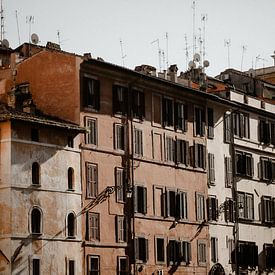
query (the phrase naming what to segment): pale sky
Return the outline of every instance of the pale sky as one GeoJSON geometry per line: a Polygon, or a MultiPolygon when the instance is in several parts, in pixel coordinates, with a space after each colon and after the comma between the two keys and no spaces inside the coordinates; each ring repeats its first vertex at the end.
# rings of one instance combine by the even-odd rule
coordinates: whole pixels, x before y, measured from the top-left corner
{"type": "MultiPolygon", "coordinates": [[[[31,25],[31,33],[37,33],[40,40],[39,44],[46,45],[47,41],[58,43],[57,30],[60,34],[61,47],[63,50],[79,54],[90,52],[93,57],[101,57],[106,61],[117,64],[122,66],[121,38],[123,50],[125,66],[132,69],[137,65],[148,64],[159,68],[158,45],[152,41],[159,39],[159,45],[165,56],[165,63],[161,64],[162,68],[166,68],[167,54],[167,44],[166,33],[168,33],[168,64],[177,64],[180,71],[186,71],[188,62],[193,57],[193,11],[192,6],[193,0],[69,0],[2,0],[4,10],[5,36],[13,49],[19,45],[19,36],[21,44],[29,41],[29,28],[30,24],[26,23],[26,16],[34,16],[34,21],[31,25]],[[186,42],[185,35],[187,39],[188,51],[188,60],[186,58],[186,42]],[[17,29],[16,10],[18,21],[17,29]]],[[[203,14],[207,14],[207,21],[205,21],[205,57],[211,64],[206,72],[210,75],[214,76],[229,66],[238,69],[247,70],[252,67],[273,66],[273,60],[270,56],[275,50],[275,0],[196,0],[195,11],[195,30],[197,39],[201,31],[203,37],[203,26],[201,18],[203,14]],[[224,46],[226,41],[230,41],[229,47],[224,46]],[[228,61],[228,48],[229,48],[229,62],[228,61]]],[[[196,52],[200,51],[198,38],[196,52]]]]}

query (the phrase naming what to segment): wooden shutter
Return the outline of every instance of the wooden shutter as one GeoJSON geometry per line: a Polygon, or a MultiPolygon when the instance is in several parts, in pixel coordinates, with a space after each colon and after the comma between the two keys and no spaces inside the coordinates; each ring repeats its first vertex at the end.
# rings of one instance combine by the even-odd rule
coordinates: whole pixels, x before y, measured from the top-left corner
{"type": "Polygon", "coordinates": [[[199,166],[198,163],[199,160],[198,159],[199,155],[198,157],[198,143],[197,145],[194,141],[194,147],[193,145],[194,149],[194,166],[195,168],[199,166]]]}
{"type": "Polygon", "coordinates": [[[207,198],[207,210],[208,220],[211,221],[213,220],[213,211],[212,206],[213,208],[212,202],[212,198],[207,198]]]}
{"type": "Polygon", "coordinates": [[[206,146],[202,145],[201,144],[202,148],[202,168],[205,169],[206,169],[206,156],[207,158],[206,151],[206,146]]]}
{"type": "Polygon", "coordinates": [[[146,214],[147,212],[147,188],[145,187],[143,187],[143,214],[146,214]]]}
{"type": "Polygon", "coordinates": [[[145,239],[145,255],[144,259],[145,257],[145,262],[147,262],[149,257],[149,244],[148,239],[145,239]]]}
{"type": "Polygon", "coordinates": [[[184,105],[184,131],[186,132],[188,129],[188,106],[186,105],[184,105]]]}
{"type": "Polygon", "coordinates": [[[139,200],[138,195],[138,186],[134,186],[134,212],[137,213],[138,211],[138,198],[139,200]]]}
{"type": "Polygon", "coordinates": [[[231,141],[231,114],[225,114],[224,117],[224,142],[226,143],[230,143],[231,141]]]}
{"type": "Polygon", "coordinates": [[[201,135],[204,136],[205,134],[205,126],[206,122],[205,113],[205,109],[201,109],[200,112],[201,110],[201,135]]]}
{"type": "Polygon", "coordinates": [[[95,106],[93,107],[97,110],[100,110],[100,81],[98,80],[93,80],[94,82],[94,89],[95,89],[94,93],[94,97],[95,103],[94,101],[95,106]]]}
{"type": "Polygon", "coordinates": [[[225,157],[225,186],[228,187],[232,187],[232,178],[233,180],[232,173],[232,162],[231,157],[225,157]]]}
{"type": "Polygon", "coordinates": [[[215,181],[215,174],[214,159],[214,154],[210,153],[208,153],[208,176],[209,184],[213,184],[215,181]]]}
{"type": "Polygon", "coordinates": [[[207,109],[208,113],[208,136],[209,138],[213,138],[214,136],[214,122],[213,109],[211,108],[209,108],[207,109]]]}

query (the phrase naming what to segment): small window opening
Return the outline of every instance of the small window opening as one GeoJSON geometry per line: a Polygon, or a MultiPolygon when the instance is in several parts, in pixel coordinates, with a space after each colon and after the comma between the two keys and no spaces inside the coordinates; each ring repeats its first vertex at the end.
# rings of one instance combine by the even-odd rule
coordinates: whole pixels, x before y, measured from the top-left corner
{"type": "Polygon", "coordinates": [[[39,185],[40,183],[40,167],[38,163],[36,162],[35,161],[32,165],[32,184],[35,185],[39,185]]]}
{"type": "Polygon", "coordinates": [[[37,142],[39,142],[39,130],[35,128],[32,128],[31,131],[31,140],[37,142]]]}
{"type": "Polygon", "coordinates": [[[70,213],[68,216],[67,220],[68,230],[68,237],[74,237],[75,235],[75,217],[73,213],[70,213]]]}
{"type": "Polygon", "coordinates": [[[74,188],[74,171],[72,167],[69,167],[68,172],[68,188],[69,190],[73,190],[74,188]]]}
{"type": "Polygon", "coordinates": [[[34,208],[31,213],[31,232],[34,234],[41,234],[41,211],[39,209],[35,208],[34,208]]]}

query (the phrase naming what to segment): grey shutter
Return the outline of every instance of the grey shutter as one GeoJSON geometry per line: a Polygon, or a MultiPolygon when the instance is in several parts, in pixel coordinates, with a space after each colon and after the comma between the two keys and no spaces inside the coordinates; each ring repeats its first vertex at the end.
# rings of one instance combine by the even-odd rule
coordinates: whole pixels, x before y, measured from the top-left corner
{"type": "Polygon", "coordinates": [[[135,252],[135,260],[140,259],[140,258],[139,251],[140,253],[139,248],[139,238],[135,238],[134,240],[135,252]]]}
{"type": "Polygon", "coordinates": [[[145,262],[147,262],[149,258],[149,244],[148,239],[145,239],[145,262]]]}
{"type": "Polygon", "coordinates": [[[185,150],[185,165],[187,165],[188,167],[189,163],[189,142],[187,141],[184,142],[185,150]]]}
{"type": "Polygon", "coordinates": [[[194,141],[194,166],[195,168],[198,167],[198,143],[197,145],[194,141]]]}
{"type": "Polygon", "coordinates": [[[202,145],[202,163],[203,167],[201,168],[206,169],[206,146],[202,145]]]}
{"type": "Polygon", "coordinates": [[[166,217],[170,217],[170,200],[169,191],[166,191],[166,195],[165,193],[166,199],[166,214],[165,212],[166,216],[166,217]]]}
{"type": "Polygon", "coordinates": [[[214,154],[210,153],[208,153],[208,176],[209,184],[213,184],[215,181],[215,174],[214,159],[214,154]]]}
{"type": "Polygon", "coordinates": [[[231,141],[231,114],[225,114],[224,117],[224,142],[226,143],[230,143],[231,141]]]}
{"type": "Polygon", "coordinates": [[[231,157],[225,157],[225,186],[228,187],[232,187],[232,162],[231,157]]]}
{"type": "Polygon", "coordinates": [[[146,214],[147,212],[147,188],[145,187],[143,187],[143,214],[146,214]]]}

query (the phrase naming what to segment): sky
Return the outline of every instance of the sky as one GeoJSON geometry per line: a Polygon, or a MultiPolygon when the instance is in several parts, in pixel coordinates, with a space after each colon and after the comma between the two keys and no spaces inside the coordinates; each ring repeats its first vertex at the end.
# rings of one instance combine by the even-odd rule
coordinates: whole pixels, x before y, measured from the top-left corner
{"type": "Polygon", "coordinates": [[[9,41],[10,47],[15,48],[24,42],[29,42],[29,34],[36,33],[39,37],[39,45],[45,46],[48,41],[60,43],[62,50],[78,54],[91,53],[92,57],[101,57],[106,61],[133,69],[136,65],[146,64],[154,66],[158,69],[166,69],[168,65],[177,64],[179,71],[184,71],[188,68],[188,64],[193,58],[193,52],[199,52],[202,58],[203,52],[210,65],[206,70],[208,75],[214,76],[229,67],[241,70],[271,66],[275,63],[271,57],[275,50],[275,0],[134,0],[38,0],[1,0],[4,12],[4,38],[9,41]],[[30,24],[30,15],[35,19],[30,24]],[[161,52],[161,62],[159,62],[159,52],[161,52]],[[200,38],[205,42],[199,44],[200,38]],[[204,14],[206,19],[202,21],[204,14]]]}

